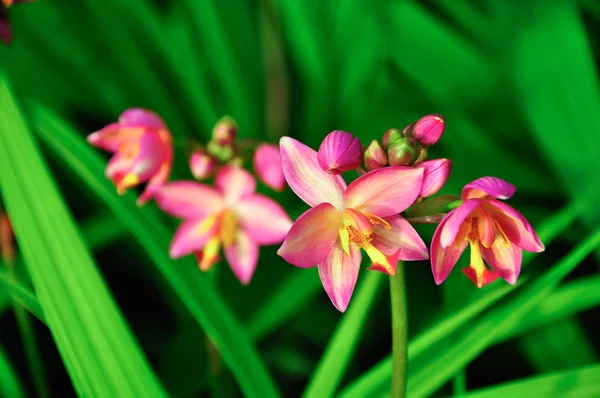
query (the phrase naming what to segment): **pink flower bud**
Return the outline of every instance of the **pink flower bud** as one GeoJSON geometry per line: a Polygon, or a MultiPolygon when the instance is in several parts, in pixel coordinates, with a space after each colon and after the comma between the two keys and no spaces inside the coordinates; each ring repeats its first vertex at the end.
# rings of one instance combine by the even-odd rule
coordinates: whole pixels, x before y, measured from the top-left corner
{"type": "Polygon", "coordinates": [[[383,148],[387,150],[391,144],[400,139],[404,138],[403,134],[400,130],[391,128],[393,129],[388,129],[384,134],[382,140],[383,148]]]}
{"type": "Polygon", "coordinates": [[[269,187],[277,191],[282,191],[286,185],[286,181],[283,173],[280,150],[278,145],[270,144],[260,144],[255,151],[253,162],[255,172],[260,180],[269,187]]]}
{"type": "Polygon", "coordinates": [[[445,123],[440,115],[426,115],[417,121],[412,130],[412,137],[423,146],[431,146],[438,142],[444,131],[445,123]]]}
{"type": "Polygon", "coordinates": [[[415,153],[414,140],[405,138],[397,141],[390,145],[388,149],[388,158],[390,166],[406,166],[411,165],[415,158],[415,153]]]}
{"type": "Polygon", "coordinates": [[[217,143],[220,146],[230,146],[234,143],[237,133],[238,128],[237,124],[234,119],[228,116],[224,116],[216,123],[213,129],[212,136],[212,141],[217,143]]]}
{"type": "Polygon", "coordinates": [[[373,140],[367,148],[365,152],[364,161],[366,167],[369,171],[384,167],[388,165],[388,159],[385,151],[381,145],[377,140],[373,140]]]}
{"type": "Polygon", "coordinates": [[[197,180],[202,180],[208,178],[212,176],[216,168],[217,163],[215,159],[210,155],[203,151],[195,151],[190,157],[190,168],[193,175],[197,180]]]}
{"type": "Polygon", "coordinates": [[[359,167],[362,161],[362,147],[359,138],[355,137],[350,133],[338,130],[328,134],[323,141],[320,146],[317,157],[320,167],[329,174],[340,174],[346,171],[354,170],[359,167]]]}
{"type": "Polygon", "coordinates": [[[451,161],[448,159],[437,159],[423,162],[419,167],[424,169],[423,185],[421,190],[420,197],[428,197],[433,195],[439,191],[443,187],[447,180],[451,170],[451,161]]]}

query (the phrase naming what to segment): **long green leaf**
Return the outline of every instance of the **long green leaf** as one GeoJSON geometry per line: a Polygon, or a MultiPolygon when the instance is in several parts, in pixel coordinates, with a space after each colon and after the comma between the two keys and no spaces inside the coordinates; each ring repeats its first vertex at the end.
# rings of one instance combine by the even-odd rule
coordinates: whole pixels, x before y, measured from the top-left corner
{"type": "Polygon", "coordinates": [[[0,271],[0,287],[11,297],[44,324],[46,322],[43,311],[38,300],[33,293],[25,286],[12,280],[5,271],[0,271]]]}
{"type": "Polygon", "coordinates": [[[6,80],[0,76],[0,162],[2,194],[27,266],[51,331],[77,392],[85,396],[166,396],[130,332],[94,264],[66,207],[51,178],[8,87],[6,80]]]}
{"type": "Polygon", "coordinates": [[[249,341],[248,337],[223,300],[205,275],[198,271],[196,262],[190,257],[174,262],[168,256],[168,244],[172,234],[162,223],[158,213],[151,207],[140,208],[136,206],[134,195],[130,193],[122,197],[118,196],[112,184],[104,178],[104,161],[72,130],[53,114],[41,108],[35,108],[34,121],[40,136],[49,146],[82,180],[104,203],[130,232],[139,243],[197,321],[216,344],[224,361],[231,370],[246,396],[261,398],[275,397],[279,395],[273,382],[269,376],[268,371],[249,341]]]}
{"type": "Polygon", "coordinates": [[[17,373],[5,352],[0,345],[0,396],[7,398],[21,398],[26,396],[22,385],[17,373]]]}

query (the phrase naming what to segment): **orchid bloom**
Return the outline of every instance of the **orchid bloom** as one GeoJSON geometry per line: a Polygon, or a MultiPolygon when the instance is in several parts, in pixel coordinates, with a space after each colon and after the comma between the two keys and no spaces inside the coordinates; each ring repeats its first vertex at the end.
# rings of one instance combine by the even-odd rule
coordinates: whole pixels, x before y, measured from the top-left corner
{"type": "Polygon", "coordinates": [[[176,232],[170,247],[170,256],[174,259],[193,253],[198,257],[200,270],[207,271],[218,261],[221,246],[233,272],[243,285],[249,283],[256,267],[259,253],[259,245],[270,245],[282,242],[291,226],[291,220],[283,208],[275,201],[265,196],[255,193],[256,181],[249,172],[239,167],[225,166],[219,169],[215,177],[215,188],[204,184],[190,181],[179,181],[166,184],[155,195],[156,204],[168,214],[185,219],[176,232]]]}
{"type": "Polygon", "coordinates": [[[99,131],[88,136],[88,142],[97,147],[114,153],[106,168],[106,176],[111,179],[120,194],[124,194],[127,189],[138,185],[147,182],[146,188],[138,200],[138,205],[145,204],[167,180],[171,171],[173,154],[171,134],[162,119],[153,112],[138,108],[131,108],[122,113],[117,123],[110,124],[99,131]]]}
{"type": "Polygon", "coordinates": [[[347,187],[341,175],[329,174],[321,168],[317,159],[317,152],[292,138],[283,137],[280,142],[283,171],[288,184],[297,195],[312,208],[301,215],[291,228],[278,254],[291,264],[304,268],[317,266],[323,286],[335,307],[342,312],[346,309],[354,289],[361,262],[360,248],[364,250],[372,261],[372,268],[393,276],[398,260],[423,260],[428,258],[427,247],[412,226],[399,215],[415,201],[421,191],[423,176],[423,168],[389,167],[377,169],[358,178],[347,187]]]}
{"type": "Polygon", "coordinates": [[[260,144],[256,149],[253,159],[253,168],[258,177],[263,183],[276,191],[284,191],[286,183],[283,174],[281,163],[280,151],[277,145],[269,144],[260,144]]]}
{"type": "Polygon", "coordinates": [[[511,184],[496,177],[483,177],[468,184],[464,187],[461,194],[463,202],[459,207],[451,211],[442,219],[435,232],[431,246],[431,263],[435,282],[439,285],[445,280],[468,244],[471,252],[470,266],[462,270],[479,288],[501,277],[511,284],[516,283],[520,271],[523,249],[532,252],[540,252],[544,250],[544,246],[528,221],[518,211],[497,199],[509,199],[517,189],[511,184]],[[492,270],[487,268],[483,260],[490,266],[492,270]]]}

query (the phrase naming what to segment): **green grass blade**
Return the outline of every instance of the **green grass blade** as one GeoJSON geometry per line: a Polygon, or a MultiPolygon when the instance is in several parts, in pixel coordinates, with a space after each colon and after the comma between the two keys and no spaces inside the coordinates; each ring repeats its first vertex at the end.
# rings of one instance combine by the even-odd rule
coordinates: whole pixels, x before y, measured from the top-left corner
{"type": "Polygon", "coordinates": [[[545,397],[595,397],[600,396],[600,365],[594,365],[577,369],[573,369],[555,373],[530,378],[500,385],[473,392],[464,396],[466,398],[503,398],[507,397],[516,398],[545,397]]]}
{"type": "MultiPolygon", "coordinates": [[[[22,306],[30,313],[43,323],[47,323],[46,322],[42,308],[39,303],[33,292],[32,292],[25,286],[12,280],[5,271],[0,271],[0,287],[22,306]]],[[[5,269],[5,265],[3,263],[1,268],[5,269]]]]}
{"type": "Polygon", "coordinates": [[[22,385],[17,373],[5,352],[0,345],[0,396],[7,398],[23,398],[26,396],[22,385]]]}
{"type": "Polygon", "coordinates": [[[0,107],[3,111],[0,121],[0,162],[2,194],[27,266],[54,339],[77,392],[86,396],[136,395],[147,396],[164,396],[165,394],[136,343],[103,282],[57,189],[17,107],[6,81],[0,77],[0,107]]]}
{"type": "Polygon", "coordinates": [[[136,207],[134,193],[129,193],[122,197],[117,194],[115,188],[104,176],[105,161],[72,130],[53,114],[41,108],[35,108],[34,121],[40,136],[45,142],[81,179],[103,202],[141,245],[164,277],[196,320],[216,344],[224,361],[232,372],[245,395],[249,397],[266,398],[280,396],[264,364],[251,344],[246,334],[207,276],[198,271],[194,258],[188,257],[175,262],[168,257],[168,245],[171,238],[171,231],[164,226],[157,211],[152,206],[136,207]]]}
{"type": "Polygon", "coordinates": [[[348,311],[344,315],[332,337],[318,365],[311,378],[303,396],[307,398],[315,398],[333,396],[359,341],[360,332],[368,318],[368,313],[375,299],[377,291],[384,277],[379,272],[368,272],[354,296],[348,311]]]}

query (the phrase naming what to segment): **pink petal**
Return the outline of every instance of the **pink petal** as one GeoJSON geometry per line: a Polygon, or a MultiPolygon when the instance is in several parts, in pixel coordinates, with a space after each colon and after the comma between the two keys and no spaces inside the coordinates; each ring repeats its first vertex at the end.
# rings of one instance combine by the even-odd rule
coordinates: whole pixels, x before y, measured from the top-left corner
{"type": "Polygon", "coordinates": [[[210,228],[201,228],[202,224],[205,220],[205,219],[200,219],[188,220],[181,223],[176,232],[170,245],[169,254],[171,258],[176,259],[199,250],[202,249],[211,236],[215,233],[215,229],[218,225],[216,223],[210,228]]]}
{"type": "Polygon", "coordinates": [[[200,183],[189,181],[178,181],[165,184],[155,195],[155,199],[158,206],[167,213],[175,217],[199,219],[218,212],[224,208],[224,202],[221,194],[211,187],[200,183]]]}
{"type": "Polygon", "coordinates": [[[225,201],[230,205],[233,205],[243,198],[250,195],[254,194],[256,187],[256,181],[250,173],[241,167],[231,166],[226,166],[219,169],[215,177],[215,186],[224,196],[225,201]]]}
{"type": "Polygon", "coordinates": [[[286,183],[282,168],[280,151],[278,145],[266,144],[260,144],[257,148],[254,155],[253,164],[254,170],[258,177],[264,184],[277,191],[282,191],[285,187],[286,183]]]}
{"type": "Polygon", "coordinates": [[[251,195],[240,201],[234,210],[238,217],[241,226],[251,238],[252,240],[261,245],[268,245],[280,243],[284,240],[292,225],[292,221],[283,208],[275,201],[263,195],[251,195]]]}
{"type": "Polygon", "coordinates": [[[417,167],[424,168],[423,186],[421,190],[420,197],[428,197],[435,194],[445,185],[450,173],[452,164],[449,159],[434,159],[436,160],[425,161],[417,167]]]}
{"type": "Polygon", "coordinates": [[[446,223],[448,220],[456,210],[453,210],[441,221],[436,230],[433,237],[430,250],[432,271],[435,283],[438,285],[442,283],[447,277],[466,248],[468,242],[465,240],[460,241],[445,248],[442,245],[440,240],[441,232],[444,228],[446,223]]]}
{"type": "Polygon", "coordinates": [[[139,150],[135,158],[135,162],[131,172],[139,177],[141,181],[148,181],[153,175],[157,173],[160,168],[170,149],[159,136],[156,132],[146,132],[141,135],[139,142],[139,150]]]}
{"type": "Polygon", "coordinates": [[[108,162],[105,171],[105,176],[110,179],[112,179],[114,184],[116,179],[120,179],[131,171],[134,165],[134,161],[135,159],[123,156],[122,154],[117,152],[108,162]]]}
{"type": "Polygon", "coordinates": [[[413,204],[421,191],[423,178],[423,169],[397,166],[378,169],[370,172],[358,178],[350,184],[345,194],[345,206],[348,208],[353,208],[362,212],[368,212],[376,215],[380,217],[387,217],[401,212],[413,204]]]}
{"type": "Polygon", "coordinates": [[[359,138],[355,137],[350,133],[341,130],[337,130],[328,134],[322,142],[319,149],[317,156],[318,163],[322,170],[332,174],[340,174],[343,172],[353,170],[359,167],[362,162],[362,147],[359,138]]]}
{"type": "Polygon", "coordinates": [[[489,177],[483,177],[473,181],[466,185],[463,189],[461,195],[463,199],[477,198],[484,199],[509,199],[515,192],[517,187],[499,178],[487,176],[489,177]]]}
{"type": "Polygon", "coordinates": [[[288,262],[296,266],[305,268],[315,266],[325,259],[333,247],[338,237],[338,233],[342,217],[341,213],[332,205],[328,203],[323,203],[311,209],[301,215],[292,226],[283,244],[277,253],[288,262]]]}
{"type": "MultiPolygon", "coordinates": [[[[481,200],[477,199],[467,199],[459,207],[447,214],[446,221],[440,235],[440,242],[442,247],[445,248],[449,247],[455,240],[460,228],[463,223],[475,209],[481,205],[481,200]]],[[[439,230],[442,224],[440,223],[436,232],[439,230]]]]}
{"type": "Polygon", "coordinates": [[[532,252],[541,252],[545,250],[544,246],[537,234],[527,219],[519,212],[512,207],[500,201],[490,200],[483,204],[495,221],[496,220],[510,241],[525,250],[532,252]]]}
{"type": "Polygon", "coordinates": [[[390,216],[385,219],[393,229],[389,230],[380,225],[374,225],[374,232],[371,236],[373,239],[372,244],[387,256],[392,256],[396,255],[396,260],[413,261],[427,260],[430,257],[426,246],[422,239],[412,225],[399,215],[390,216]]]}
{"type": "Polygon", "coordinates": [[[512,244],[507,246],[500,238],[489,249],[482,246],[481,251],[483,259],[490,265],[493,270],[499,273],[501,277],[511,284],[515,284],[519,275],[522,261],[522,249],[516,245],[512,244]]]}
{"type": "Polygon", "coordinates": [[[160,116],[153,112],[145,109],[139,108],[130,108],[122,113],[119,118],[119,123],[126,126],[139,126],[159,130],[166,129],[166,125],[160,116]]]}
{"type": "Polygon", "coordinates": [[[196,179],[201,180],[208,178],[213,174],[217,165],[217,160],[207,153],[203,151],[194,151],[190,157],[190,168],[193,175],[196,179]]]}
{"type": "Polygon", "coordinates": [[[478,286],[478,279],[477,272],[474,267],[468,266],[470,267],[465,267],[461,269],[466,276],[477,286],[480,288],[494,281],[500,277],[500,273],[486,269],[483,272],[483,278],[482,285],[478,286]]]}
{"type": "Polygon", "coordinates": [[[281,156],[283,172],[286,180],[291,189],[305,202],[311,206],[316,206],[322,203],[330,203],[339,209],[343,209],[343,196],[346,185],[342,177],[338,175],[332,175],[327,173],[320,168],[317,159],[317,154],[314,150],[294,139],[289,137],[282,137],[280,141],[281,156]]]}
{"type": "Polygon", "coordinates": [[[361,257],[360,250],[354,245],[350,245],[350,257],[344,252],[339,241],[333,248],[325,259],[318,266],[319,275],[321,279],[323,286],[334,306],[341,312],[345,311],[351,298],[357,279],[361,262],[361,257]]]}
{"type": "Polygon", "coordinates": [[[140,206],[147,202],[150,198],[154,197],[157,191],[161,189],[167,181],[170,175],[172,163],[171,160],[164,160],[160,168],[156,174],[149,180],[144,191],[140,196],[137,201],[138,206],[140,206]]]}
{"type": "Polygon", "coordinates": [[[126,127],[118,123],[112,123],[100,130],[91,134],[87,137],[87,141],[92,145],[98,148],[113,152],[117,152],[123,143],[132,142],[137,142],[144,132],[144,129],[139,127],[126,127]]]}
{"type": "Polygon", "coordinates": [[[259,247],[242,229],[238,230],[236,239],[232,245],[224,248],[225,257],[227,260],[234,274],[243,285],[249,284],[257,265],[259,252],[259,247]]]}

